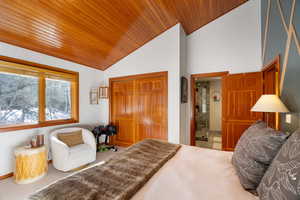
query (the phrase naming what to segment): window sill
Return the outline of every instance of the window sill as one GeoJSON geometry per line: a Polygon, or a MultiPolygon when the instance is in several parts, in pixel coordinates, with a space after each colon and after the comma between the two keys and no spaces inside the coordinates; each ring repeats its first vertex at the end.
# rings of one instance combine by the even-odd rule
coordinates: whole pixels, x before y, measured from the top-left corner
{"type": "Polygon", "coordinates": [[[78,123],[80,121],[73,119],[67,119],[65,120],[55,120],[51,121],[43,122],[36,124],[25,124],[15,125],[3,126],[1,127],[0,125],[0,133],[5,132],[21,130],[30,129],[39,128],[43,127],[54,126],[66,124],[78,123]]]}

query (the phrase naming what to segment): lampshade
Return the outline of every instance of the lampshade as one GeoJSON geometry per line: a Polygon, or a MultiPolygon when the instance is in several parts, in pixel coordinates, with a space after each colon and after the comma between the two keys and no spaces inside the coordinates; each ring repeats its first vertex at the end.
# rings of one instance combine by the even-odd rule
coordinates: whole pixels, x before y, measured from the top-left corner
{"type": "Polygon", "coordinates": [[[285,106],[277,95],[262,95],[258,100],[254,106],[252,107],[251,111],[258,112],[279,112],[284,113],[289,112],[289,111],[286,106],[285,106]]]}

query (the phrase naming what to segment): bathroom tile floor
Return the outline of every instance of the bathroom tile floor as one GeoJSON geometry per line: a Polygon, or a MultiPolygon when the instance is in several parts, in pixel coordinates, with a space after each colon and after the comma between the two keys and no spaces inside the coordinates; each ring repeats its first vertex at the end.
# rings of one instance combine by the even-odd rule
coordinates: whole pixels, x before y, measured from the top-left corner
{"type": "Polygon", "coordinates": [[[222,149],[222,139],[221,132],[219,131],[197,131],[196,134],[196,146],[201,147],[213,149],[220,150],[222,149]],[[208,141],[204,141],[200,139],[204,137],[208,138],[208,141]]]}

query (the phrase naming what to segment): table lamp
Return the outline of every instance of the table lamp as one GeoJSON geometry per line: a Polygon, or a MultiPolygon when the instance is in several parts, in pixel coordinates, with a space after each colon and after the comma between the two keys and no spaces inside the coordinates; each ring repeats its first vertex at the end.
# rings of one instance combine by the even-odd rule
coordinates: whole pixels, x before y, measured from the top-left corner
{"type": "Polygon", "coordinates": [[[269,114],[270,112],[272,113],[276,112],[281,113],[285,113],[289,112],[289,111],[286,106],[285,106],[277,95],[269,94],[265,95],[262,95],[258,100],[254,106],[252,107],[251,111],[256,112],[266,112],[266,118],[267,116],[266,122],[267,120],[267,127],[268,125],[269,114]]]}

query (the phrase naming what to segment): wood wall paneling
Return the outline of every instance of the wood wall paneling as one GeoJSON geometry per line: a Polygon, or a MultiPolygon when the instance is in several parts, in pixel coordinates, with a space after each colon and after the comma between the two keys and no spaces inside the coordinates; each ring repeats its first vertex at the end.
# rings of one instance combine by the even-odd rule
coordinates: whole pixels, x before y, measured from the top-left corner
{"type": "Polygon", "coordinates": [[[187,34],[189,34],[215,19],[247,1],[247,0],[139,0],[118,1],[116,0],[88,1],[36,1],[0,0],[0,41],[54,56],[98,69],[104,70],[174,25],[179,22],[182,24],[187,34]]]}
{"type": "Polygon", "coordinates": [[[158,73],[145,74],[125,77],[114,78],[110,79],[110,121],[118,127],[118,134],[113,139],[114,144],[122,146],[128,146],[146,138],[154,138],[167,140],[168,126],[168,119],[167,115],[168,111],[168,91],[167,72],[160,72],[158,73]]]}
{"type": "Polygon", "coordinates": [[[222,95],[223,99],[222,104],[222,145],[223,150],[226,150],[233,151],[238,140],[242,134],[251,124],[260,119],[262,119],[262,113],[254,112],[250,111],[252,107],[263,93],[262,74],[261,72],[252,72],[254,73],[235,74],[226,76],[222,78],[222,95]]]}

